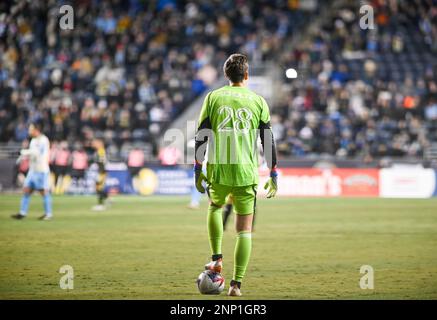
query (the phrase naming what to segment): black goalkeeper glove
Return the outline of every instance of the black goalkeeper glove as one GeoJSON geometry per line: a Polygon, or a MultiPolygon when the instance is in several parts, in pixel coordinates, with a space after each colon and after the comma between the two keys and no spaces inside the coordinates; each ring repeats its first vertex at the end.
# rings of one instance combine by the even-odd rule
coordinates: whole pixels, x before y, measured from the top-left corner
{"type": "Polygon", "coordinates": [[[201,193],[205,193],[205,189],[202,184],[202,183],[204,180],[207,184],[208,182],[208,181],[202,170],[202,165],[198,163],[197,162],[194,166],[195,182],[196,189],[201,193]]]}

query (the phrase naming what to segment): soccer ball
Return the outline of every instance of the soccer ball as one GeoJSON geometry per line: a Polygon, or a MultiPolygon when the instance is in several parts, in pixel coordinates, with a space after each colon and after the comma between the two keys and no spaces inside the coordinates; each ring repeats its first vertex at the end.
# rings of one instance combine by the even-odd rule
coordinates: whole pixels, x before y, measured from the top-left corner
{"type": "Polygon", "coordinates": [[[197,285],[200,293],[203,294],[220,294],[223,290],[225,285],[225,281],[222,275],[219,273],[208,270],[202,272],[199,276],[197,280],[197,285]]]}

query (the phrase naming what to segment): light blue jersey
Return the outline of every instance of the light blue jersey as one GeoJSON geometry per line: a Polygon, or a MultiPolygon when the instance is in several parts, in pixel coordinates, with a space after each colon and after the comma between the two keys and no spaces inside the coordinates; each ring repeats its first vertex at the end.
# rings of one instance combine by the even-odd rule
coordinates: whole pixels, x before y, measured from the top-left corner
{"type": "Polygon", "coordinates": [[[30,168],[24,183],[24,187],[30,188],[34,190],[49,190],[49,139],[44,135],[42,134],[37,137],[33,138],[30,143],[29,149],[24,150],[20,151],[22,156],[28,156],[30,159],[30,168]]]}

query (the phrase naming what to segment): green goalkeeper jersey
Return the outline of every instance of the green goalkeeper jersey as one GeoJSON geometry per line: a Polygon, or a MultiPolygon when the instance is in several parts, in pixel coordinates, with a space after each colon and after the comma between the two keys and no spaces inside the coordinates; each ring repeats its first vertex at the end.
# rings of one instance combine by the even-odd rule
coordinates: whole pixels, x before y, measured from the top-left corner
{"type": "MultiPolygon", "coordinates": [[[[269,109],[265,99],[245,87],[225,86],[221,88],[208,93],[202,106],[196,140],[201,140],[209,131],[208,144],[207,178],[210,183],[232,186],[245,186],[258,184],[258,155],[257,140],[260,128],[270,128],[270,118],[269,109]]],[[[196,161],[197,157],[198,150],[196,150],[196,161]]]]}

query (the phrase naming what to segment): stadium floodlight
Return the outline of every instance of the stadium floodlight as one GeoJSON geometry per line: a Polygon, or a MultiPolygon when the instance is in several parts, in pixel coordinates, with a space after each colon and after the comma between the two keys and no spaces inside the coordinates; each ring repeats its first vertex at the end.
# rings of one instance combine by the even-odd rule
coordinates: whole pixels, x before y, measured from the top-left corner
{"type": "Polygon", "coordinates": [[[298,78],[297,77],[297,71],[295,70],[296,69],[291,68],[287,69],[285,74],[287,78],[292,79],[298,78]]]}

